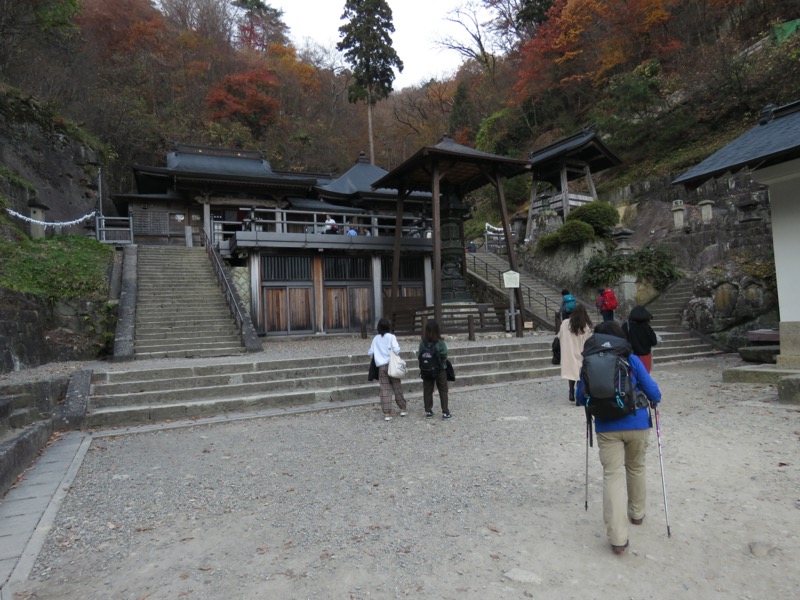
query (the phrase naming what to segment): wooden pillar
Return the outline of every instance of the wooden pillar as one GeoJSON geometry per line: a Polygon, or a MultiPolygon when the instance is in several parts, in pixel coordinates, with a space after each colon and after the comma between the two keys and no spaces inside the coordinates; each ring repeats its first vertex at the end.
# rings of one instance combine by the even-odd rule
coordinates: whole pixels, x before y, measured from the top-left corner
{"type": "Polygon", "coordinates": [[[441,226],[440,203],[440,175],[438,162],[434,162],[433,166],[432,181],[432,216],[433,224],[432,228],[433,242],[433,278],[434,300],[434,315],[437,322],[441,324],[442,316],[442,294],[441,271],[442,266],[441,259],[441,226]]]}
{"type": "MultiPolygon", "coordinates": [[[[506,241],[509,263],[511,270],[518,272],[514,246],[512,238],[507,209],[502,178],[495,172],[491,178],[496,188],[498,196],[504,233],[506,241]]],[[[522,290],[519,286],[515,291],[517,305],[521,315],[524,317],[524,306],[522,290]]],[[[517,327],[517,337],[522,337],[522,327],[517,327]]]]}
{"type": "Polygon", "coordinates": [[[585,164],[583,168],[587,183],[588,187],[589,187],[590,193],[594,201],[598,200],[596,189],[594,185],[589,165],[585,164]]]}
{"type": "Polygon", "coordinates": [[[392,268],[392,289],[391,293],[392,305],[392,312],[396,311],[397,301],[399,297],[399,282],[402,234],[402,222],[404,206],[404,198],[406,191],[402,184],[398,191],[398,200],[396,210],[395,233],[392,268]]]}
{"type": "Polygon", "coordinates": [[[318,333],[324,333],[324,280],[323,255],[316,255],[312,257],[312,276],[314,295],[315,321],[315,331],[318,333]]]}
{"type": "Polygon", "coordinates": [[[525,238],[530,240],[533,232],[533,216],[534,204],[536,200],[538,193],[538,181],[533,178],[532,183],[530,198],[530,203],[528,213],[528,217],[527,221],[525,238]]]}
{"type": "Polygon", "coordinates": [[[560,180],[562,199],[562,207],[564,220],[566,221],[566,218],[570,211],[569,194],[567,170],[567,165],[562,160],[560,174],[560,180]]]}

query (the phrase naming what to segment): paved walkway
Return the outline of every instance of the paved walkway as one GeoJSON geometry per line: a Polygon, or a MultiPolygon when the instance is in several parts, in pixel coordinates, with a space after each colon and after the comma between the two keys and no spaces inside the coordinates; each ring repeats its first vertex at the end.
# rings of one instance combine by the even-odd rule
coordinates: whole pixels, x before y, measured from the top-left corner
{"type": "Polygon", "coordinates": [[[91,442],[91,435],[81,432],[67,432],[46,448],[41,456],[25,473],[18,485],[9,491],[0,503],[0,600],[13,600],[12,586],[14,582],[26,580],[43,545],[63,499],[66,495],[88,449],[91,442]]]}

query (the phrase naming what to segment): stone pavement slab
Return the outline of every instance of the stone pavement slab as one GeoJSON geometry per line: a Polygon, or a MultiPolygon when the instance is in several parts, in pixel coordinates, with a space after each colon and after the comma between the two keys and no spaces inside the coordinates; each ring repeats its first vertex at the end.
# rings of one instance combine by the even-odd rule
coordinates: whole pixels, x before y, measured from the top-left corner
{"type": "Polygon", "coordinates": [[[42,455],[0,502],[0,600],[13,600],[12,582],[26,579],[50,528],[59,506],[76,474],[91,441],[91,436],[83,432],[66,432],[45,448],[42,455]]]}

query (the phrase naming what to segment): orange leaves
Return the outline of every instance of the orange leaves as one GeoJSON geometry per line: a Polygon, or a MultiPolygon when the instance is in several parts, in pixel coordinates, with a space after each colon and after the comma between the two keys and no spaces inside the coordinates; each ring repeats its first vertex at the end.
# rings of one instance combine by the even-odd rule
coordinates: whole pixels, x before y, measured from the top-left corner
{"type": "Polygon", "coordinates": [[[670,17],[665,0],[558,0],[548,14],[548,19],[540,28],[537,36],[521,49],[520,78],[515,90],[518,98],[534,97],[550,88],[580,85],[585,81],[591,81],[594,86],[600,86],[614,73],[652,58],[658,58],[658,52],[676,48],[672,40],[662,39],[665,25],[670,17]]]}
{"type": "Polygon", "coordinates": [[[212,87],[206,98],[206,105],[211,111],[210,118],[217,121],[228,120],[236,121],[248,127],[254,136],[258,137],[274,119],[279,107],[278,101],[274,96],[277,92],[278,80],[271,72],[262,69],[227,75],[221,83],[212,87]]]}

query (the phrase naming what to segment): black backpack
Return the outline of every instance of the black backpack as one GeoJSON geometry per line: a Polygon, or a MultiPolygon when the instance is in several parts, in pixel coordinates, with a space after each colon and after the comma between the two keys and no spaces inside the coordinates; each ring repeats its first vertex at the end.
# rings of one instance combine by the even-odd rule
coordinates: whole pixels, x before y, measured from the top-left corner
{"type": "Polygon", "coordinates": [[[593,334],[586,342],[582,354],[583,358],[581,377],[584,383],[583,391],[586,408],[591,416],[605,420],[619,419],[631,414],[638,408],[637,400],[631,368],[627,359],[631,352],[630,344],[622,338],[605,334],[593,334]]]}
{"type": "Polygon", "coordinates": [[[423,380],[436,380],[438,376],[441,367],[439,354],[435,343],[427,342],[423,342],[422,347],[418,359],[419,363],[420,375],[423,380]]]}

